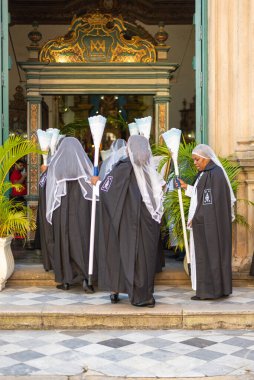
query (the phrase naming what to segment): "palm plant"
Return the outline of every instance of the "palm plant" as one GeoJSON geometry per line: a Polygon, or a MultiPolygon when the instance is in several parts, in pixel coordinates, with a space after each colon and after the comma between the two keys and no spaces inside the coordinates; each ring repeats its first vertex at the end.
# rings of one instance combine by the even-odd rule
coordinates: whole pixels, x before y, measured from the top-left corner
{"type": "MultiPolygon", "coordinates": [[[[173,190],[166,192],[164,202],[164,208],[165,210],[162,231],[167,241],[167,244],[170,248],[171,244],[168,232],[170,227],[171,237],[176,243],[176,248],[183,250],[184,246],[184,242],[178,195],[176,190],[173,190]]],[[[197,174],[197,170],[192,159],[192,152],[196,144],[195,142],[187,143],[184,142],[180,144],[178,158],[180,177],[187,183],[193,183],[197,174]]],[[[237,177],[241,170],[239,165],[228,158],[219,158],[229,178],[234,193],[236,194],[239,183],[237,177]]],[[[160,171],[164,166],[171,167],[171,157],[165,144],[158,146],[153,146],[153,154],[162,156],[158,169],[160,171]]],[[[185,220],[187,220],[190,202],[190,198],[186,196],[184,192],[182,192],[183,204],[185,220]]],[[[236,213],[235,222],[243,224],[247,226],[247,222],[243,215],[236,213]]],[[[174,172],[166,169],[164,178],[167,183],[174,178],[174,172]]]]}
{"type": "Polygon", "coordinates": [[[23,204],[15,202],[8,197],[8,192],[12,187],[18,189],[23,185],[13,184],[7,180],[9,171],[17,160],[31,153],[42,153],[34,142],[26,140],[19,136],[13,136],[8,138],[0,148],[0,239],[12,235],[17,234],[23,237],[26,236],[27,232],[35,228],[35,221],[31,214],[30,209],[23,204]]]}
{"type": "Polygon", "coordinates": [[[66,124],[60,128],[61,134],[67,135],[67,136],[79,138],[87,131],[89,131],[89,126],[88,121],[84,120],[80,120],[78,121],[77,121],[66,124]]]}

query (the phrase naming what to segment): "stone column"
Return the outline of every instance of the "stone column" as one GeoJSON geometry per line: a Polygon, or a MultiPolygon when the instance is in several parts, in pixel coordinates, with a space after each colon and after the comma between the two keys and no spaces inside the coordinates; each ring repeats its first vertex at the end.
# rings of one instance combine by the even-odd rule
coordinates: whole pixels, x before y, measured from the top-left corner
{"type": "Polygon", "coordinates": [[[154,99],[155,103],[155,142],[158,143],[160,139],[161,134],[168,130],[169,128],[169,107],[170,97],[166,96],[162,96],[156,95],[154,99]]]}
{"type": "MultiPolygon", "coordinates": [[[[30,154],[28,157],[28,195],[27,197],[28,201],[28,205],[31,209],[35,217],[36,216],[38,203],[38,191],[40,171],[41,157],[37,154],[30,154]]],[[[28,110],[28,129],[27,133],[30,140],[37,142],[37,129],[41,128],[41,103],[42,99],[39,95],[35,97],[27,97],[28,103],[27,102],[28,110]]],[[[34,240],[34,232],[30,232],[27,237],[28,241],[34,240]]]]}
{"type": "MultiPolygon", "coordinates": [[[[213,0],[208,2],[208,75],[209,143],[219,155],[224,156],[232,155],[236,159],[238,159],[243,170],[242,174],[239,176],[240,186],[238,193],[238,198],[243,198],[254,201],[254,108],[254,51],[253,46],[254,24],[254,0],[213,0]]],[[[245,228],[235,224],[234,233],[233,270],[243,272],[248,272],[254,248],[253,232],[249,231],[245,228]]],[[[248,222],[254,226],[254,207],[239,202],[238,211],[245,216],[248,222]]]]}

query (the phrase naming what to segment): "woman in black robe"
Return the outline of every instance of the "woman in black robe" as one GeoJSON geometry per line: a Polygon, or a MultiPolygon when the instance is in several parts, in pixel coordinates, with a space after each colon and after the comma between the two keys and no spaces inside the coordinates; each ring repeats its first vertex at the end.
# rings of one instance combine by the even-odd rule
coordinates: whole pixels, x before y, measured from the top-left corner
{"type": "Polygon", "coordinates": [[[53,252],[54,248],[53,233],[52,225],[47,221],[46,216],[46,190],[47,170],[47,166],[43,165],[41,167],[42,173],[40,177],[39,186],[39,197],[37,215],[37,227],[35,237],[35,248],[41,251],[43,267],[44,267],[45,271],[49,271],[53,269],[54,265],[53,264],[53,252]]]}
{"type": "Polygon", "coordinates": [[[65,290],[69,289],[70,285],[79,283],[83,281],[84,290],[89,291],[87,286],[89,245],[90,229],[92,186],[90,181],[93,170],[93,166],[80,143],[76,138],[70,137],[65,137],[60,146],[52,158],[47,171],[46,192],[46,218],[48,223],[52,225],[53,235],[53,268],[55,275],[55,281],[61,283],[57,287],[65,290]]]}
{"type": "Polygon", "coordinates": [[[192,157],[199,173],[193,186],[189,186],[180,179],[181,186],[191,198],[188,220],[188,226],[190,230],[190,244],[191,274],[192,286],[197,294],[190,299],[194,300],[215,299],[232,294],[232,269],[231,265],[232,255],[232,221],[234,218],[234,213],[233,209],[235,198],[227,175],[219,160],[211,148],[204,144],[199,144],[194,149],[192,153],[192,157]]]}
{"type": "Polygon", "coordinates": [[[162,189],[163,181],[155,170],[148,140],[142,136],[131,136],[128,141],[128,157],[121,160],[116,164],[100,185],[100,203],[98,257],[98,287],[111,292],[111,302],[116,304],[119,300],[118,293],[127,293],[132,304],[136,306],[145,306],[152,307],[156,304],[153,296],[154,288],[154,277],[158,260],[160,229],[160,223],[163,212],[162,199],[163,194],[162,189]]]}

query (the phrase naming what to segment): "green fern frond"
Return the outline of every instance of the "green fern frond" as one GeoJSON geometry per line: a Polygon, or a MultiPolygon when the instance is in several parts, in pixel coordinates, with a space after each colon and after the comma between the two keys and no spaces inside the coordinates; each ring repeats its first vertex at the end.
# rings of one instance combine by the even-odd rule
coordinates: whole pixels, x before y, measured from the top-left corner
{"type": "MultiPolygon", "coordinates": [[[[6,193],[14,187],[14,186],[15,185],[10,182],[6,182],[8,181],[4,182],[2,187],[0,187],[0,196],[2,196],[6,194],[8,194],[6,193]]],[[[16,185],[15,186],[16,188],[16,185]]]]}
{"type": "Polygon", "coordinates": [[[252,226],[248,223],[246,218],[242,215],[237,213],[235,215],[235,223],[236,223],[245,227],[249,229],[250,231],[252,228],[252,226]]]}
{"type": "Polygon", "coordinates": [[[164,144],[160,145],[154,144],[151,146],[152,154],[155,156],[160,156],[171,157],[171,155],[166,145],[164,144]]]}
{"type": "Polygon", "coordinates": [[[28,220],[27,215],[20,213],[22,212],[18,212],[14,214],[9,213],[8,217],[2,225],[1,223],[0,230],[0,236],[5,237],[12,235],[18,234],[19,236],[24,237],[27,235],[27,232],[35,229],[35,222],[33,221],[28,220]]]}
{"type": "Polygon", "coordinates": [[[237,202],[243,202],[248,205],[254,206],[254,202],[250,201],[251,200],[245,199],[237,198],[237,202]]]}

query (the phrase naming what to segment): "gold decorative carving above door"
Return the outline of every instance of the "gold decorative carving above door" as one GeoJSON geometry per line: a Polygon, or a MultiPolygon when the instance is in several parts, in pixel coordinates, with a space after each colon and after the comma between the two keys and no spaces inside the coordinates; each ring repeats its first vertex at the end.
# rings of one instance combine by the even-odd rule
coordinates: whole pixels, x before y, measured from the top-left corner
{"type": "Polygon", "coordinates": [[[156,51],[154,46],[151,41],[151,38],[147,39],[140,37],[140,26],[136,26],[136,31],[134,31],[135,26],[131,25],[131,35],[127,29],[128,23],[124,21],[122,16],[114,17],[109,14],[104,14],[98,11],[87,14],[82,17],[74,18],[67,34],[47,42],[42,48],[40,55],[40,61],[44,62],[75,63],[83,62],[88,63],[117,62],[156,62],[156,51]]]}

